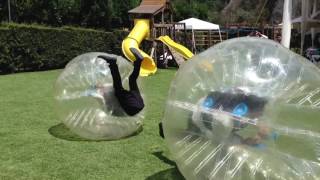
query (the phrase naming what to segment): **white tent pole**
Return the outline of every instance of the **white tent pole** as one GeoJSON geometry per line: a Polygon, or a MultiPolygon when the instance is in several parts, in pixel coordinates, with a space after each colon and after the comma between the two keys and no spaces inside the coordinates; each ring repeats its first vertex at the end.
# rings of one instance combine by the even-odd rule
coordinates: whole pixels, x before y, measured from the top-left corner
{"type": "Polygon", "coordinates": [[[301,49],[300,53],[303,54],[304,46],[305,37],[306,31],[306,27],[308,15],[308,6],[309,0],[302,0],[302,11],[301,9],[302,14],[301,19],[302,17],[301,22],[301,49]]]}
{"type": "MultiPolygon", "coordinates": [[[[312,47],[315,47],[315,43],[314,45],[316,33],[315,31],[315,28],[311,28],[312,42],[312,47]]],[[[317,1],[315,0],[313,1],[313,5],[312,16],[316,14],[317,10],[317,1]]]]}
{"type": "Polygon", "coordinates": [[[219,26],[218,32],[219,30],[220,42],[222,42],[222,38],[220,28],[219,26]]]}
{"type": "Polygon", "coordinates": [[[315,15],[317,11],[317,1],[315,0],[313,2],[313,6],[312,15],[315,15]]]}
{"type": "Polygon", "coordinates": [[[281,44],[286,47],[289,48],[290,48],[291,30],[291,22],[292,4],[292,0],[284,0],[283,18],[282,31],[282,37],[281,44]]]}

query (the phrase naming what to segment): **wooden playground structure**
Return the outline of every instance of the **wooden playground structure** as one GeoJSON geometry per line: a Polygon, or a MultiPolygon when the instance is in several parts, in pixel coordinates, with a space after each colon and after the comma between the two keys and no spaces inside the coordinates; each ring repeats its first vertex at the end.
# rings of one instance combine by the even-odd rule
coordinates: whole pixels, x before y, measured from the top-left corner
{"type": "MultiPolygon", "coordinates": [[[[221,31],[220,33],[216,30],[196,30],[192,31],[186,29],[185,23],[177,23],[173,21],[173,11],[172,6],[170,0],[142,0],[140,5],[133,9],[129,10],[129,14],[132,19],[142,18],[146,19],[150,19],[150,28],[151,32],[148,39],[152,44],[152,48],[150,54],[156,61],[159,57],[158,53],[159,54],[163,54],[167,52],[167,49],[162,45],[158,45],[157,41],[157,37],[166,35],[170,36],[173,40],[185,45],[195,53],[202,50],[206,49],[222,41],[230,38],[228,31],[221,31]]],[[[271,26],[267,25],[265,28],[259,29],[262,34],[266,34],[270,39],[276,40],[281,38],[281,28],[275,26],[271,26]]],[[[244,27],[249,27],[239,24],[228,24],[225,28],[235,28],[237,32],[236,37],[246,36],[250,33],[248,32],[245,34],[241,33],[240,29],[244,27]]],[[[259,28],[252,27],[250,27],[254,30],[259,28]]]]}
{"type": "Polygon", "coordinates": [[[226,24],[224,29],[218,31],[216,30],[191,30],[187,28],[185,23],[177,23],[173,21],[173,8],[170,0],[142,0],[139,6],[128,11],[129,15],[133,20],[144,19],[148,21],[148,33],[147,37],[144,37],[143,47],[147,52],[151,60],[155,62],[158,66],[161,65],[161,61],[166,61],[169,57],[174,60],[178,66],[186,60],[190,58],[190,56],[183,56],[179,50],[183,51],[180,47],[176,49],[162,41],[161,37],[168,36],[174,41],[184,45],[194,53],[200,52],[224,40],[232,38],[247,36],[252,32],[257,31],[265,35],[270,39],[280,42],[282,38],[281,35],[282,27],[278,25],[259,24],[259,27],[254,27],[248,24],[226,24]]]}
{"type": "Polygon", "coordinates": [[[188,35],[188,39],[193,39],[194,46],[192,47],[192,51],[195,52],[196,52],[207,49],[212,46],[223,41],[228,39],[228,33],[224,31],[220,32],[216,30],[197,30],[193,32],[195,33],[188,32],[187,35],[188,35]],[[195,37],[192,37],[193,36],[195,37]]]}
{"type": "Polygon", "coordinates": [[[187,37],[185,27],[185,25],[180,23],[173,23],[173,11],[172,6],[170,0],[142,0],[141,4],[137,7],[128,11],[129,14],[132,19],[150,19],[150,34],[147,40],[150,44],[146,46],[151,46],[150,56],[154,59],[158,66],[161,66],[160,59],[165,60],[166,56],[171,55],[177,63],[179,65],[185,60],[181,57],[170,47],[166,47],[163,43],[159,43],[158,37],[164,36],[168,36],[174,40],[182,44],[187,44],[187,37]],[[179,32],[176,29],[176,27],[182,27],[183,30],[179,32]]]}
{"type": "MultiPolygon", "coordinates": [[[[149,54],[154,59],[158,66],[161,66],[162,61],[166,61],[168,57],[172,58],[178,66],[185,61],[183,59],[189,59],[184,56],[182,56],[177,53],[177,49],[174,49],[170,46],[164,44],[166,43],[159,43],[161,39],[158,37],[168,36],[175,41],[184,45],[194,53],[208,48],[228,38],[227,33],[218,31],[210,30],[187,30],[185,23],[177,23],[173,21],[173,9],[170,0],[142,0],[139,6],[135,8],[128,11],[129,14],[132,19],[146,19],[150,20],[150,34],[147,39],[147,47],[151,46],[149,54]]],[[[166,62],[163,64],[167,64],[166,62]]]]}

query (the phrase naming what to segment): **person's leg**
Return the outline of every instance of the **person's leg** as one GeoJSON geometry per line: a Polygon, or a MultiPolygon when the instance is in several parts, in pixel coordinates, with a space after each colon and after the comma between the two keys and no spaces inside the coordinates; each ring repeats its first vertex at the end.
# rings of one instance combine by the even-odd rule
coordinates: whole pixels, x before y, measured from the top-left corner
{"type": "Polygon", "coordinates": [[[134,61],[134,67],[133,71],[130,76],[129,79],[129,84],[130,90],[134,90],[139,92],[139,89],[137,83],[137,79],[139,75],[140,71],[140,68],[142,63],[143,57],[137,49],[133,48],[130,48],[131,52],[135,55],[136,59],[136,61],[134,61]]]}
{"type": "Polygon", "coordinates": [[[107,61],[106,62],[110,65],[109,66],[113,80],[113,86],[115,90],[115,92],[119,92],[119,91],[123,90],[122,82],[118,67],[118,65],[116,63],[116,58],[112,58],[105,56],[98,56],[98,57],[103,59],[107,61]]]}

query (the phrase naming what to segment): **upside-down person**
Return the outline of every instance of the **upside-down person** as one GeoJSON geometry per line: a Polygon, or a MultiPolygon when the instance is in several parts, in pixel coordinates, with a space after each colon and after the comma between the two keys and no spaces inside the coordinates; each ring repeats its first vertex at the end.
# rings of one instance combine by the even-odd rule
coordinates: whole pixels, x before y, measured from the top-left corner
{"type": "Polygon", "coordinates": [[[114,93],[121,107],[125,112],[127,114],[131,116],[133,116],[137,114],[144,108],[144,104],[143,99],[140,93],[139,88],[137,84],[137,79],[139,76],[140,69],[143,58],[143,57],[138,50],[134,48],[130,48],[131,52],[133,53],[136,58],[136,62],[135,60],[133,64],[134,66],[133,71],[129,77],[129,90],[124,89],[122,85],[122,82],[120,74],[117,63],[117,61],[116,57],[107,56],[101,55],[97,57],[103,59],[109,64],[109,66],[113,80],[113,83],[114,93]]]}

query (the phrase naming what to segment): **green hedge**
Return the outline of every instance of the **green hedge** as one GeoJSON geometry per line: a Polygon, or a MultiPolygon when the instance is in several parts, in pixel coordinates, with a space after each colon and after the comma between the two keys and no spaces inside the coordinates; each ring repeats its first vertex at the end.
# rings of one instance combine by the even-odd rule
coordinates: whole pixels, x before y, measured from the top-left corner
{"type": "Polygon", "coordinates": [[[63,68],[70,60],[78,55],[88,52],[105,52],[117,54],[121,55],[121,41],[127,34],[127,32],[120,31],[110,32],[106,32],[89,29],[76,28],[72,27],[53,28],[36,25],[10,24],[0,24],[0,73],[3,74],[25,71],[36,71],[54,69],[63,68]]]}

